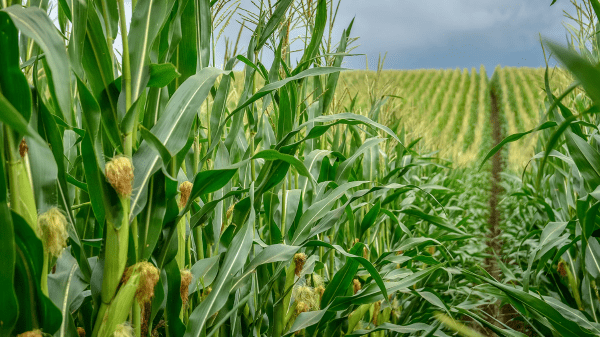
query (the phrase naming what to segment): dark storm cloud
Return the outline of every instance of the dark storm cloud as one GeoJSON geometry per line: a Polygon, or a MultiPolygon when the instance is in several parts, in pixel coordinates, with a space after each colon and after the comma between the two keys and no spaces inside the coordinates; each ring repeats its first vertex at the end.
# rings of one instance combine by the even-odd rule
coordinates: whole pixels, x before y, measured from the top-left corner
{"type": "MultiPolygon", "coordinates": [[[[572,9],[567,0],[558,1],[554,6],[550,7],[550,0],[375,0],[368,1],[353,0],[344,0],[340,12],[338,22],[347,22],[356,16],[353,35],[360,36],[359,45],[355,52],[368,54],[370,67],[376,66],[378,54],[388,52],[385,68],[422,68],[477,67],[483,63],[490,72],[496,64],[515,66],[543,66],[544,61],[538,35],[556,40],[564,41],[565,29],[562,24],[564,20],[563,11],[572,9]]],[[[346,66],[353,68],[365,68],[365,57],[356,57],[348,60],[346,66]]]]}

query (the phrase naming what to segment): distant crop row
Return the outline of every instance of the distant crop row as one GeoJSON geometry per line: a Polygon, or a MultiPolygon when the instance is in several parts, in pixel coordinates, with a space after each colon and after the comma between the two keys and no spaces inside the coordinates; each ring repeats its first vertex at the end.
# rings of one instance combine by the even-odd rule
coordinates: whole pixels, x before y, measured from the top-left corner
{"type": "MultiPolygon", "coordinates": [[[[544,96],[544,78],[545,68],[528,68],[502,67],[498,66],[495,70],[492,80],[492,89],[496,93],[503,124],[503,133],[506,135],[518,133],[533,129],[538,125],[541,118],[539,105],[544,96]]],[[[526,163],[533,155],[533,147],[523,145],[535,143],[534,134],[523,143],[510,144],[507,151],[508,166],[515,169],[523,168],[526,163]]],[[[569,84],[569,79],[559,71],[550,70],[549,79],[552,88],[563,88],[569,84]]]]}
{"type": "MultiPolygon", "coordinates": [[[[456,164],[463,166],[473,163],[478,159],[482,148],[489,148],[491,144],[491,134],[489,124],[489,98],[488,77],[483,65],[479,70],[455,69],[437,70],[431,69],[399,71],[393,70],[381,72],[379,81],[387,90],[386,94],[396,96],[388,109],[390,115],[386,117],[388,125],[400,120],[408,135],[413,138],[424,137],[423,144],[427,149],[440,149],[440,157],[453,160],[456,164]]],[[[347,90],[346,99],[348,103],[353,97],[352,92],[366,93],[367,77],[376,76],[376,72],[353,71],[341,73],[342,86],[337,91],[347,90]]],[[[370,103],[368,98],[364,94],[356,98],[355,110],[369,111],[370,103]]]]}

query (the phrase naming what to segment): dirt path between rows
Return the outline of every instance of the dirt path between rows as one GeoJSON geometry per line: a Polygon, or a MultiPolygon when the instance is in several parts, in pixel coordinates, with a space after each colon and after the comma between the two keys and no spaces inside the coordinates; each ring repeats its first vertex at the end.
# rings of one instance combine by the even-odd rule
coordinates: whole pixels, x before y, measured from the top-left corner
{"type": "MultiPolygon", "coordinates": [[[[501,150],[492,157],[491,165],[492,163],[490,182],[491,187],[489,205],[488,233],[486,235],[486,241],[488,257],[486,257],[484,267],[487,272],[497,280],[500,280],[500,269],[496,257],[502,255],[502,248],[500,223],[501,219],[498,204],[500,196],[502,192],[501,181],[501,173],[503,169],[501,150]]],[[[492,135],[494,146],[501,142],[503,138],[502,129],[502,122],[498,102],[498,98],[492,87],[490,93],[490,98],[491,102],[490,121],[492,128],[492,135]]],[[[488,314],[495,319],[487,320],[491,323],[499,326],[496,321],[504,323],[513,318],[515,313],[512,307],[508,306],[500,307],[499,301],[483,309],[488,314]]],[[[487,336],[497,336],[494,332],[487,328],[479,328],[479,332],[487,336]]]]}
{"type": "MultiPolygon", "coordinates": [[[[501,151],[499,151],[492,157],[491,180],[491,193],[489,201],[490,214],[488,221],[487,245],[489,252],[492,256],[485,259],[485,269],[498,281],[500,272],[495,256],[501,256],[500,227],[500,212],[498,206],[498,198],[502,192],[502,188],[500,184],[501,179],[500,175],[503,169],[501,151]]],[[[494,142],[494,146],[501,142],[502,138],[502,130],[500,113],[498,107],[497,97],[494,90],[490,90],[491,106],[490,120],[492,127],[492,134],[494,142]]]]}
{"type": "MultiPolygon", "coordinates": [[[[501,183],[501,173],[505,167],[502,158],[502,151],[498,151],[492,158],[491,165],[492,163],[490,182],[491,187],[489,203],[490,212],[488,222],[488,232],[486,236],[487,253],[491,255],[485,259],[485,268],[488,273],[497,280],[501,281],[501,272],[498,264],[497,257],[503,257],[501,236],[502,232],[500,226],[501,217],[500,210],[498,205],[500,196],[504,192],[501,183]]],[[[500,300],[494,304],[487,307],[485,311],[497,321],[507,325],[513,329],[520,332],[524,332],[524,327],[522,322],[512,319],[518,317],[518,313],[509,305],[500,306],[500,300]]],[[[491,106],[490,117],[494,146],[501,142],[503,138],[502,127],[502,119],[499,107],[498,96],[492,87],[490,93],[491,106]]],[[[481,332],[488,336],[497,336],[492,330],[486,328],[481,332]]],[[[492,320],[488,320],[494,325],[501,326],[492,320]]]]}

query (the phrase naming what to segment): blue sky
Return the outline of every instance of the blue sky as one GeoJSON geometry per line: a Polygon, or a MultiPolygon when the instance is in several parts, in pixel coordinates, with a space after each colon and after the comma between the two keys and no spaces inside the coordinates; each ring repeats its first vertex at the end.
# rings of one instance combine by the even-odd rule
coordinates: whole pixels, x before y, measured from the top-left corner
{"type": "MultiPolygon", "coordinates": [[[[564,9],[573,14],[573,8],[569,0],[558,0],[555,5],[550,6],[551,0],[342,0],[336,23],[336,38],[354,17],[356,19],[351,35],[360,38],[355,53],[367,54],[371,70],[376,67],[378,55],[388,53],[384,68],[389,69],[450,68],[478,68],[483,64],[490,75],[496,65],[537,67],[544,66],[544,59],[538,35],[564,43],[566,35],[564,9]]],[[[366,69],[366,56],[346,57],[345,68],[366,69]]],[[[234,39],[240,27],[238,22],[234,22],[224,32],[234,39]]],[[[223,38],[216,49],[216,66],[222,66],[223,38]]],[[[240,0],[240,7],[252,10],[251,0],[240,0]]],[[[265,55],[264,64],[270,64],[269,55],[265,55]]],[[[248,40],[248,33],[242,37],[242,43],[248,40]]],[[[240,20],[237,13],[235,19],[240,20]]],[[[116,44],[121,44],[118,38],[116,44]]]]}

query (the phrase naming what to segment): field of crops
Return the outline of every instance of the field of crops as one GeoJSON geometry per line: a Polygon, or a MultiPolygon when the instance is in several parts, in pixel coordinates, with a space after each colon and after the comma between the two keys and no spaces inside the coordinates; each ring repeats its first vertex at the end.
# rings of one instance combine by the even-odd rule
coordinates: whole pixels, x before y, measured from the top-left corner
{"type": "Polygon", "coordinates": [[[134,337],[445,336],[600,336],[600,241],[600,140],[598,136],[600,36],[595,33],[600,1],[585,0],[574,17],[589,16],[569,32],[581,47],[543,43],[562,65],[560,69],[497,68],[489,79],[485,70],[342,71],[343,60],[353,48],[352,21],[334,25],[337,1],[265,0],[244,11],[245,28],[253,31],[241,50],[229,49],[224,67],[215,66],[214,47],[224,26],[239,9],[226,0],[166,1],[132,1],[133,13],[128,17],[124,1],[61,1],[51,9],[48,2],[1,0],[0,5],[0,263],[0,337],[134,337]],[[293,29],[305,31],[303,48],[290,57],[293,29]],[[259,57],[265,48],[273,48],[274,62],[264,65],[259,57]],[[52,11],[59,13],[56,23],[49,18],[52,11]],[[233,73],[236,63],[245,68],[233,73]]]}
{"type": "MultiPolygon", "coordinates": [[[[377,94],[393,96],[382,114],[388,126],[398,121],[407,130],[407,134],[415,138],[424,137],[423,144],[425,148],[439,150],[439,157],[451,160],[455,165],[467,167],[478,161],[486,150],[492,147],[490,123],[490,89],[497,91],[499,95],[501,113],[506,124],[504,132],[511,134],[532,129],[540,120],[539,111],[544,95],[544,68],[507,67],[496,68],[491,83],[483,66],[479,69],[432,70],[386,70],[379,73],[375,71],[351,71],[340,74],[341,83],[337,90],[337,95],[342,101],[342,106],[347,107],[356,94],[356,109],[363,112],[369,110],[372,104],[369,87],[369,83],[375,83],[377,94]]],[[[522,169],[532,155],[533,147],[515,145],[510,146],[509,165],[511,169],[522,169]]],[[[572,81],[564,72],[557,68],[551,70],[549,77],[552,88],[556,90],[567,87],[572,81]]],[[[528,142],[535,143],[535,136],[531,136],[528,142]]]]}
{"type": "MultiPolygon", "coordinates": [[[[497,67],[494,72],[494,76],[491,81],[491,88],[496,95],[499,112],[503,119],[503,133],[508,134],[521,133],[534,128],[539,124],[543,117],[540,113],[541,103],[545,95],[544,82],[544,75],[545,69],[504,67],[497,67]]],[[[526,137],[522,143],[507,146],[508,167],[517,170],[523,169],[529,160],[534,154],[534,147],[529,145],[536,143],[536,135],[534,134],[526,137]]],[[[573,80],[560,69],[550,69],[549,76],[551,88],[556,92],[566,88],[573,80]]]]}

